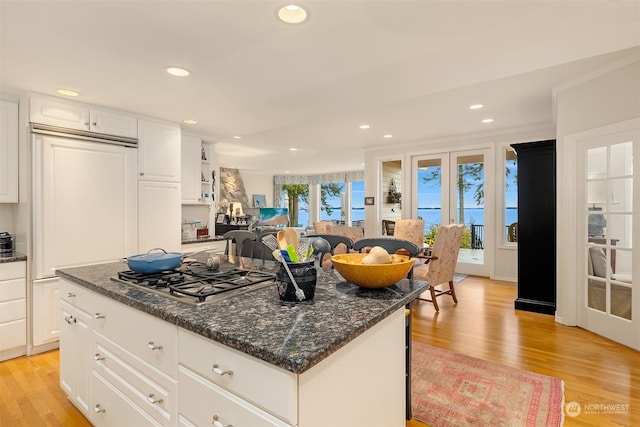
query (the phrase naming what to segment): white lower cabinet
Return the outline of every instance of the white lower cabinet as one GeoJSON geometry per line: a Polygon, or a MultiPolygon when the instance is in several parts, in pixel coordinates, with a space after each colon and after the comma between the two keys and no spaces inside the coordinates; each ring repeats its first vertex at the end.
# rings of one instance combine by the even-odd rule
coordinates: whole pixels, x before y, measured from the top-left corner
{"type": "Polygon", "coordinates": [[[58,276],[50,278],[33,280],[33,298],[32,303],[33,309],[32,313],[33,321],[33,345],[37,347],[44,344],[53,343],[59,339],[60,333],[60,307],[59,303],[60,297],[60,285],[58,276]]]}
{"type": "Polygon", "coordinates": [[[0,273],[0,361],[26,354],[26,262],[20,260],[19,262],[5,263],[1,264],[0,273]]]}

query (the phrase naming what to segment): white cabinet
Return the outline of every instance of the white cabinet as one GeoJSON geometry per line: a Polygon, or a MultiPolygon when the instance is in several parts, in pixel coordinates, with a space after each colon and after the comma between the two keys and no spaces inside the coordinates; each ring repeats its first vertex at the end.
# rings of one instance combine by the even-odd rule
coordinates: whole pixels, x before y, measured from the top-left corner
{"type": "Polygon", "coordinates": [[[31,97],[30,104],[30,121],[34,123],[40,123],[70,129],[93,132],[108,135],[120,136],[132,138],[138,138],[137,117],[125,113],[92,107],[83,104],[67,102],[53,98],[41,97],[31,97]]]}
{"type": "Polygon", "coordinates": [[[18,130],[19,126],[18,117],[18,102],[1,99],[0,102],[0,203],[18,203],[18,186],[19,180],[18,173],[19,153],[18,130]]]}
{"type": "MultiPolygon", "coordinates": [[[[93,322],[93,348],[90,352],[94,357],[92,386],[94,394],[91,406],[94,410],[93,420],[96,425],[122,425],[123,421],[115,414],[121,412],[130,413],[133,419],[145,419],[145,424],[166,425],[177,425],[177,327],[154,317],[130,308],[122,304],[96,294],[93,300],[94,317],[93,322]]],[[[126,419],[125,425],[138,425],[130,419],[126,419]]]]}
{"type": "Polygon", "coordinates": [[[26,354],[26,263],[25,261],[0,264],[0,361],[26,354]]]}
{"type": "Polygon", "coordinates": [[[181,251],[181,217],[180,182],[167,182],[145,181],[139,180],[138,185],[138,213],[139,217],[138,228],[138,249],[140,253],[146,253],[149,249],[161,248],[167,251],[181,251]]]}
{"type": "Polygon", "coordinates": [[[138,127],[138,165],[139,179],[151,181],[180,182],[181,176],[181,136],[180,127],[171,123],[150,121],[148,120],[139,120],[138,127]]]}
{"type": "Polygon", "coordinates": [[[60,334],[60,386],[74,404],[88,418],[92,417],[89,410],[91,357],[91,292],[61,279],[60,284],[60,305],[61,309],[60,334]]]}
{"type": "Polygon", "coordinates": [[[33,323],[33,345],[37,346],[58,341],[60,333],[60,306],[59,302],[60,288],[60,279],[56,277],[33,281],[33,299],[32,303],[33,307],[32,311],[33,323]]]}

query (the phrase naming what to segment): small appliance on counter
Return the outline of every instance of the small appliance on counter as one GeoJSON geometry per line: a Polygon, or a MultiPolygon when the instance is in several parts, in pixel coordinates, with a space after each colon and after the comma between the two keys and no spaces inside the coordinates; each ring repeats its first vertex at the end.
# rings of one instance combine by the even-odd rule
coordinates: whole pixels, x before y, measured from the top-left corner
{"type": "Polygon", "coordinates": [[[7,232],[0,232],[0,254],[3,255],[7,255],[13,253],[13,236],[7,232]]]}

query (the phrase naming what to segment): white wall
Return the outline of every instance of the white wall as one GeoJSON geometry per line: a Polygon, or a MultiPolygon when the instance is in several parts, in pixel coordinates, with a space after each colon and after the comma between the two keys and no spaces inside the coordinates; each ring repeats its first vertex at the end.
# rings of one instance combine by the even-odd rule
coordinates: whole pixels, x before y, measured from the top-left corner
{"type": "Polygon", "coordinates": [[[274,175],[241,170],[240,174],[250,203],[252,203],[252,196],[255,194],[265,194],[267,207],[274,207],[273,202],[273,189],[274,175]]]}
{"type": "MultiPolygon", "coordinates": [[[[578,233],[575,226],[575,219],[577,215],[576,202],[576,190],[575,139],[571,136],[592,130],[640,118],[640,58],[635,55],[622,62],[613,64],[607,69],[558,90],[556,98],[557,120],[557,197],[558,203],[557,242],[557,297],[556,320],[567,325],[575,325],[577,321],[577,288],[578,284],[576,244],[578,233]]],[[[640,185],[640,177],[636,174],[634,178],[634,186],[640,185]]]]}

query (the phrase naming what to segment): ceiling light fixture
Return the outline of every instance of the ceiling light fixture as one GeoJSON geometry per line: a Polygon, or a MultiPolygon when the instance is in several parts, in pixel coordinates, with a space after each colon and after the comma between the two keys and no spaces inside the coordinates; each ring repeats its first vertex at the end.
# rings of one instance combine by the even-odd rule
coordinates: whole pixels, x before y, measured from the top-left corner
{"type": "Polygon", "coordinates": [[[470,109],[474,110],[483,108],[483,104],[475,104],[470,106],[469,105],[469,109],[470,109]]]}
{"type": "Polygon", "coordinates": [[[243,138],[242,137],[237,135],[235,135],[234,134],[233,139],[239,140],[243,138]]]}
{"type": "Polygon", "coordinates": [[[189,125],[196,124],[198,123],[198,121],[191,119],[185,119],[183,122],[186,124],[191,124],[189,125]]]}
{"type": "Polygon", "coordinates": [[[297,151],[298,149],[294,147],[291,147],[290,149],[289,147],[289,151],[297,151]]]}
{"type": "Polygon", "coordinates": [[[363,124],[358,127],[361,129],[369,129],[370,127],[371,126],[367,124],[363,124]]]}
{"type": "Polygon", "coordinates": [[[61,95],[72,97],[76,97],[80,95],[79,92],[68,89],[57,89],[56,92],[61,95]]]}
{"type": "Polygon", "coordinates": [[[166,67],[166,71],[171,75],[177,77],[186,77],[191,75],[191,71],[185,68],[174,66],[168,66],[170,67],[166,67]]]}
{"type": "Polygon", "coordinates": [[[301,24],[307,20],[309,15],[306,9],[298,5],[291,4],[279,8],[277,11],[277,15],[278,19],[285,23],[292,24],[301,24]]]}
{"type": "Polygon", "coordinates": [[[495,120],[491,118],[486,118],[488,119],[484,119],[483,118],[482,123],[491,123],[495,120]]]}
{"type": "Polygon", "coordinates": [[[386,134],[382,136],[385,138],[391,138],[394,136],[390,134],[386,134]]]}

